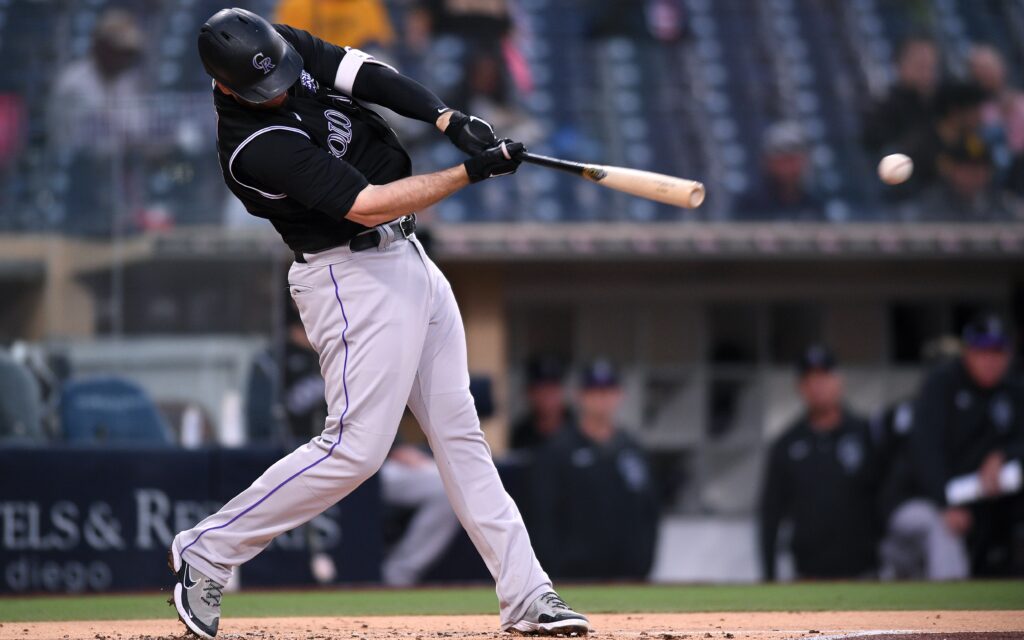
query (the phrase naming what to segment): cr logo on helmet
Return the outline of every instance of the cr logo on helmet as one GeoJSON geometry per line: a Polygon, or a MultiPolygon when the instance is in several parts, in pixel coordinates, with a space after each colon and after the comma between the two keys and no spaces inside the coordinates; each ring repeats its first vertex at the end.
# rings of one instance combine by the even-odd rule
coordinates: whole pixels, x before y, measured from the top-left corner
{"type": "Polygon", "coordinates": [[[269,74],[271,70],[275,68],[271,58],[267,57],[261,51],[253,57],[252,62],[254,67],[263,71],[264,75],[269,74]]]}

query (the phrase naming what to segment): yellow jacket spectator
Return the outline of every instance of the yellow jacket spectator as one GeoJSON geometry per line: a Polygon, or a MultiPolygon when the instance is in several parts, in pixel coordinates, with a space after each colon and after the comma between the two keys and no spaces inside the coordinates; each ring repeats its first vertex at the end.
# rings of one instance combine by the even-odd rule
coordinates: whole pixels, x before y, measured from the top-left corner
{"type": "Polygon", "coordinates": [[[280,0],[274,18],[274,22],[284,23],[310,32],[321,39],[341,45],[359,48],[374,44],[387,47],[394,41],[394,34],[384,2],[380,0],[280,0]]]}

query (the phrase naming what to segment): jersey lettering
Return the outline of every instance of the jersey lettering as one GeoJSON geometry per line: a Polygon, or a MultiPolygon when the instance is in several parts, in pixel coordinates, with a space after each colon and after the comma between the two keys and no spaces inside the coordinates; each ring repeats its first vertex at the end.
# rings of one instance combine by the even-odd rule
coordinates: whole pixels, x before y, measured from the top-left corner
{"type": "Polygon", "coordinates": [[[327,138],[327,143],[332,155],[340,159],[345,155],[352,140],[352,124],[350,119],[343,114],[335,110],[325,110],[324,116],[328,123],[329,134],[327,138]]]}

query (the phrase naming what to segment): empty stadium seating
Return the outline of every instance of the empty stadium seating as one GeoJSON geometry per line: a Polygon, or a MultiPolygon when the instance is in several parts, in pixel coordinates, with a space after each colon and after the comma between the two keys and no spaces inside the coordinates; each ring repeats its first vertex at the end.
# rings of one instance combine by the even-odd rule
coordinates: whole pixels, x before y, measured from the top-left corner
{"type": "Polygon", "coordinates": [[[125,444],[162,446],[174,444],[171,431],[151,399],[138,385],[125,379],[112,376],[99,376],[67,382],[61,392],[60,409],[61,423],[66,441],[73,444],[125,444]]]}

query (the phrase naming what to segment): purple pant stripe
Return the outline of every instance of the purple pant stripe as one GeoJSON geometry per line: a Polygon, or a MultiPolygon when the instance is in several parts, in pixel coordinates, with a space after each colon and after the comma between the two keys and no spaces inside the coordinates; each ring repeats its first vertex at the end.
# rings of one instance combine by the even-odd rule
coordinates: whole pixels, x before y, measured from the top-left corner
{"type": "Polygon", "coordinates": [[[224,524],[202,530],[195,539],[181,550],[182,555],[192,546],[198,542],[205,533],[227,527],[254,509],[287,484],[310,469],[314,467],[330,457],[336,447],[340,442],[344,427],[344,422],[349,406],[349,395],[347,385],[347,367],[349,347],[347,341],[347,332],[349,325],[346,312],[338,290],[338,284],[333,272],[333,266],[329,266],[329,272],[334,286],[335,294],[345,325],[342,331],[342,340],[344,347],[343,376],[343,387],[346,405],[339,420],[339,432],[337,440],[333,443],[325,455],[287,478],[272,489],[260,499],[224,524]]]}

